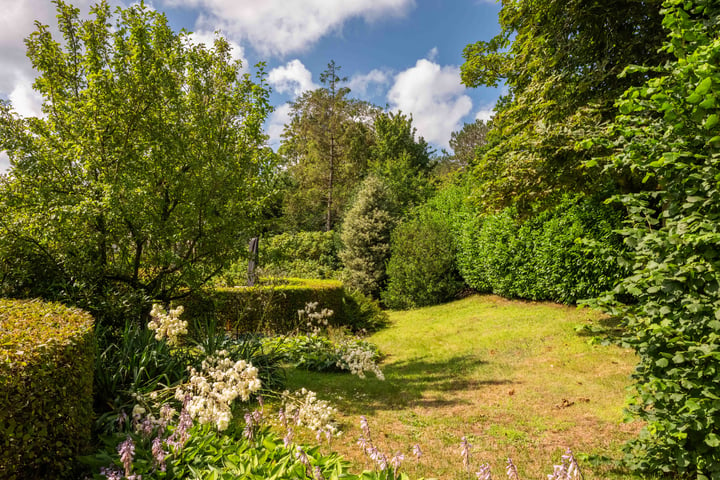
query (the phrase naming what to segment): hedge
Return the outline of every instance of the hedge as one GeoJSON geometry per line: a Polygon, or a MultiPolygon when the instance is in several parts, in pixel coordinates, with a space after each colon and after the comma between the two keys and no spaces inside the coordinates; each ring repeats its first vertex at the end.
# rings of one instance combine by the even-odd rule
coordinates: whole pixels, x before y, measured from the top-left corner
{"type": "Polygon", "coordinates": [[[203,289],[177,302],[185,306],[186,316],[203,321],[215,321],[224,326],[226,330],[239,334],[248,333],[288,333],[297,329],[302,329],[298,319],[298,311],[303,309],[307,303],[318,302],[318,310],[325,308],[332,310],[334,314],[329,320],[333,326],[346,326],[353,330],[366,329],[370,331],[386,321],[386,316],[375,302],[357,293],[347,292],[340,281],[323,279],[302,279],[292,278],[271,281],[252,287],[219,287],[203,289]]]}
{"type": "Polygon", "coordinates": [[[493,214],[467,218],[459,233],[457,261],[459,270],[467,284],[478,291],[490,292],[505,296],[535,300],[550,300],[570,304],[586,298],[593,298],[613,287],[626,273],[626,268],[617,262],[625,248],[616,230],[622,227],[623,216],[619,211],[594,199],[566,197],[555,207],[528,218],[520,218],[512,208],[493,214]]]}
{"type": "Polygon", "coordinates": [[[18,300],[0,299],[0,478],[8,480],[20,479],[69,478],[73,475],[74,458],[89,445],[92,419],[92,394],[95,342],[92,317],[86,312],[56,303],[45,303],[38,300],[18,300]]]}

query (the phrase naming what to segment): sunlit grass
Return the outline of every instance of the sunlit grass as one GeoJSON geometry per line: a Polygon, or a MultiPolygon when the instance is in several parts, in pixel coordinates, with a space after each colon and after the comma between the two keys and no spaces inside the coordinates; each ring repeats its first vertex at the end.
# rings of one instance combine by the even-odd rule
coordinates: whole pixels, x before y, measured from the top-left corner
{"type": "MultiPolygon", "coordinates": [[[[596,312],[551,304],[510,301],[494,296],[474,296],[448,304],[410,311],[390,312],[391,326],[369,338],[386,354],[381,366],[387,381],[370,378],[364,380],[347,374],[322,374],[295,370],[289,374],[290,388],[307,387],[333,402],[341,412],[345,434],[334,441],[332,447],[354,463],[357,470],[371,466],[357,447],[360,415],[366,415],[374,434],[374,441],[388,453],[403,452],[407,458],[403,469],[413,477],[468,478],[459,455],[461,438],[465,435],[472,445],[473,466],[489,461],[497,478],[503,478],[505,462],[510,455],[523,478],[545,478],[567,447],[577,454],[601,455],[619,460],[623,443],[638,433],[639,425],[623,423],[623,406],[635,358],[632,352],[615,346],[591,345],[587,337],[577,334],[576,326],[597,323],[602,319],[596,312]],[[411,458],[411,447],[417,442],[425,453],[418,465],[411,458]]],[[[595,466],[581,462],[586,479],[627,478],[627,472],[616,472],[606,466],[595,466]]]]}

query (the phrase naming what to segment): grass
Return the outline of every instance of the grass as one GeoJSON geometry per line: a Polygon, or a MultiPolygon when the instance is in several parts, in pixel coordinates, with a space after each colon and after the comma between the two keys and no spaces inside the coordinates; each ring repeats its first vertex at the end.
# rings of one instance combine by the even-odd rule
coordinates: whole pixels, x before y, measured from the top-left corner
{"type": "MultiPolygon", "coordinates": [[[[305,387],[337,405],[345,432],[331,447],[353,463],[356,471],[372,467],[355,443],[360,436],[359,415],[367,416],[375,443],[390,455],[399,451],[407,457],[402,469],[412,477],[455,479],[476,477],[463,470],[459,444],[464,435],[472,445],[472,474],[480,463],[490,462],[495,478],[503,478],[506,459],[511,456],[522,478],[546,478],[567,448],[579,454],[620,459],[622,444],[639,433],[639,423],[623,424],[623,407],[630,374],[636,362],[633,352],[614,346],[593,345],[575,331],[578,325],[593,327],[604,321],[598,313],[547,303],[511,301],[494,296],[474,296],[448,304],[409,311],[390,312],[391,326],[369,338],[386,355],[381,366],[387,380],[363,379],[349,375],[294,371],[289,375],[290,389],[305,387]],[[412,459],[411,447],[418,443],[425,454],[418,464],[412,459]]],[[[627,478],[628,474],[605,465],[596,465],[580,456],[585,480],[627,478]]]]}

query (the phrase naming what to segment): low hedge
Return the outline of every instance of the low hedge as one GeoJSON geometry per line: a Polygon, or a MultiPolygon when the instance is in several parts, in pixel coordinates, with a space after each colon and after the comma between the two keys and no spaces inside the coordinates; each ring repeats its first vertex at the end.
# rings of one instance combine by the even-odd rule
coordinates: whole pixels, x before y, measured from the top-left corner
{"type": "Polygon", "coordinates": [[[18,300],[0,299],[0,478],[10,479],[72,478],[75,457],[87,447],[91,433],[92,413],[92,392],[95,343],[92,317],[88,313],[56,303],[47,303],[36,300],[18,300]]]}
{"type": "Polygon", "coordinates": [[[386,314],[381,311],[377,303],[359,294],[347,292],[340,281],[323,279],[303,279],[291,278],[278,281],[265,281],[255,287],[215,287],[201,290],[177,302],[185,306],[187,316],[203,322],[214,321],[222,325],[229,331],[240,334],[247,333],[287,333],[303,327],[299,322],[298,311],[303,309],[307,303],[318,302],[318,310],[326,308],[331,310],[335,313],[328,321],[334,326],[346,326],[353,330],[365,329],[372,330],[386,321],[386,314]]]}

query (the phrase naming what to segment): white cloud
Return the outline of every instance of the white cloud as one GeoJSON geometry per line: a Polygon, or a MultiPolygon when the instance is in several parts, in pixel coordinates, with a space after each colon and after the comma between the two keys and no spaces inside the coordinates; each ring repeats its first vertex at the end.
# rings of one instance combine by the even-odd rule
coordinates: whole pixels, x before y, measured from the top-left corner
{"type": "Polygon", "coordinates": [[[437,47],[433,47],[428,53],[426,56],[427,59],[432,62],[436,62],[439,52],[437,47]]]}
{"type": "Polygon", "coordinates": [[[289,103],[285,103],[276,108],[268,120],[267,133],[270,138],[269,140],[270,146],[277,150],[281,140],[281,134],[283,133],[284,127],[290,120],[291,107],[289,103]]]}
{"type": "Polygon", "coordinates": [[[494,110],[495,104],[490,104],[480,108],[475,115],[475,120],[482,120],[486,122],[490,121],[494,115],[494,110]]]}
{"type": "Polygon", "coordinates": [[[300,95],[305,91],[316,89],[320,87],[312,81],[312,74],[299,59],[294,59],[284,66],[278,67],[270,71],[268,75],[268,82],[280,93],[291,93],[296,97],[300,95]]]}
{"type": "Polygon", "coordinates": [[[15,112],[22,116],[27,117],[35,116],[36,117],[43,117],[42,107],[43,97],[36,91],[32,87],[32,81],[21,77],[20,81],[16,83],[15,87],[9,95],[9,99],[15,112]]]}
{"type": "Polygon", "coordinates": [[[359,74],[354,76],[348,81],[347,86],[351,89],[352,93],[362,96],[366,96],[371,89],[370,86],[374,84],[377,86],[382,86],[386,85],[390,82],[391,76],[390,72],[377,69],[374,69],[366,74],[359,74]]]}
{"type": "Polygon", "coordinates": [[[162,0],[165,5],[199,8],[203,11],[196,23],[196,30],[214,30],[219,28],[237,40],[247,40],[264,56],[272,54],[283,55],[304,50],[329,33],[339,31],[347,20],[354,18],[362,18],[369,22],[393,16],[401,16],[414,5],[414,0],[262,0],[162,0]]]}
{"type": "Polygon", "coordinates": [[[413,115],[413,122],[419,133],[428,141],[445,148],[449,148],[449,140],[452,132],[461,128],[461,120],[472,110],[472,100],[465,93],[466,88],[461,84],[459,68],[452,66],[441,66],[426,59],[417,60],[416,65],[396,75],[388,96],[392,109],[396,111],[400,110],[413,115]]]}
{"type": "Polygon", "coordinates": [[[10,163],[9,158],[6,152],[4,151],[0,151],[0,175],[1,175],[7,171],[10,167],[10,163]]]}
{"type": "MultiPolygon", "coordinates": [[[[239,60],[242,64],[242,70],[245,72],[249,70],[248,60],[244,56],[245,53],[243,48],[236,42],[228,38],[221,32],[217,32],[222,35],[231,47],[231,58],[234,60],[239,60]]],[[[194,32],[189,35],[191,41],[196,44],[204,44],[206,48],[210,49],[213,48],[216,37],[217,38],[218,34],[208,31],[197,31],[199,32],[194,32]]]]}

